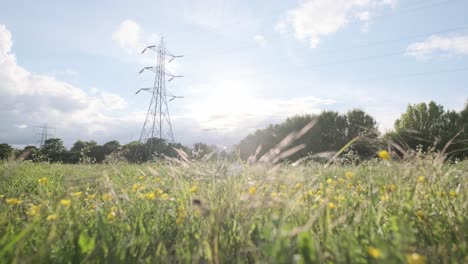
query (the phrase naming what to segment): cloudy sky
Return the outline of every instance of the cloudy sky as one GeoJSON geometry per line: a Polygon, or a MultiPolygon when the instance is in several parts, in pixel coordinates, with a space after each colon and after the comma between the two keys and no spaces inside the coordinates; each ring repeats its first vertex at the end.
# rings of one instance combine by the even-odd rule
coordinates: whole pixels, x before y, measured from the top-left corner
{"type": "Polygon", "coordinates": [[[170,102],[170,111],[176,140],[188,145],[198,141],[224,145],[234,144],[247,134],[270,123],[276,123],[291,115],[332,110],[343,112],[353,108],[361,108],[377,118],[381,131],[391,129],[395,120],[405,109],[407,104],[434,100],[449,109],[461,110],[468,95],[468,1],[464,0],[241,0],[209,0],[205,1],[175,0],[126,1],[28,1],[3,1],[0,10],[0,141],[19,146],[37,143],[39,130],[35,127],[46,123],[55,128],[52,132],[69,146],[78,139],[87,140],[96,139],[100,144],[115,139],[123,143],[138,140],[151,94],[135,94],[136,89],[150,85],[154,77],[149,73],[137,74],[141,68],[154,63],[154,53],[140,54],[141,49],[163,36],[171,53],[186,55],[168,65],[171,72],[185,76],[168,84],[170,92],[185,98],[170,102]]]}

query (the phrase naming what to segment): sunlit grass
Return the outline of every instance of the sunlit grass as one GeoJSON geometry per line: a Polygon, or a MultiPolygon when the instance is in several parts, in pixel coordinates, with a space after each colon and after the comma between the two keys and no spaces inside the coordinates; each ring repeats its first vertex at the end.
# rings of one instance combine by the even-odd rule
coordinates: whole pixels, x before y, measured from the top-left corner
{"type": "Polygon", "coordinates": [[[0,169],[0,262],[32,262],[36,263],[97,262],[126,263],[142,262],[161,263],[173,262],[232,263],[319,263],[330,262],[353,263],[384,262],[393,263],[468,262],[467,251],[468,222],[466,217],[468,162],[446,166],[426,157],[419,157],[409,163],[389,160],[367,162],[357,166],[326,166],[314,163],[296,166],[247,165],[239,163],[215,162],[170,164],[118,165],[77,165],[14,163],[2,163],[0,169]]]}

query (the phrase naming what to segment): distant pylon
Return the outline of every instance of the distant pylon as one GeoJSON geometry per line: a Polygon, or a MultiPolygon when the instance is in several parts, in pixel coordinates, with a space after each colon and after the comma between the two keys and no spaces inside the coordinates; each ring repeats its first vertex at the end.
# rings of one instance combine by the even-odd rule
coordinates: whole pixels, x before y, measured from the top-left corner
{"type": "MultiPolygon", "coordinates": [[[[169,94],[166,89],[166,76],[170,77],[167,81],[167,83],[180,76],[174,75],[168,72],[165,68],[166,59],[169,57],[168,63],[177,58],[184,56],[175,56],[168,51],[165,46],[164,40],[162,37],[159,44],[146,47],[142,52],[143,53],[149,49],[156,52],[157,56],[157,65],[155,66],[144,67],[139,73],[148,70],[155,72],[155,77],[153,87],[149,88],[142,88],[137,91],[136,94],[142,91],[150,92],[152,95],[143,127],[141,133],[139,141],[142,143],[146,143],[150,138],[158,138],[170,142],[174,142],[174,139],[168,104],[168,96],[170,101],[182,97],[169,94]]],[[[150,155],[153,151],[153,146],[150,144],[149,149],[150,155]]]]}
{"type": "Polygon", "coordinates": [[[44,144],[47,139],[51,136],[53,135],[48,133],[49,129],[54,129],[53,127],[49,127],[47,123],[45,124],[41,126],[35,126],[35,128],[38,128],[42,130],[41,133],[36,133],[36,135],[40,135],[41,137],[39,141],[38,140],[39,146],[40,149],[44,144]]]}

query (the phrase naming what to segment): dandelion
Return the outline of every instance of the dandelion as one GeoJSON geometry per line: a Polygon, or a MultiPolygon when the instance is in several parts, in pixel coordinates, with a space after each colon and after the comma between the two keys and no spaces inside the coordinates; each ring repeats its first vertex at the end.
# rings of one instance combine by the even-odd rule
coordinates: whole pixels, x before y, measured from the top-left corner
{"type": "Polygon", "coordinates": [[[38,183],[42,185],[48,185],[48,179],[44,177],[38,179],[38,183]]]}
{"type": "Polygon", "coordinates": [[[132,190],[134,192],[138,191],[141,187],[141,185],[136,183],[134,185],[133,183],[132,190]]]}
{"type": "Polygon", "coordinates": [[[26,213],[27,215],[32,217],[33,216],[37,215],[39,212],[40,207],[36,205],[30,205],[30,207],[26,213]]]}
{"type": "Polygon", "coordinates": [[[257,189],[254,187],[250,187],[248,191],[251,195],[254,195],[256,193],[257,189]]]}
{"type": "Polygon", "coordinates": [[[419,176],[417,180],[419,183],[424,183],[426,180],[427,179],[423,176],[419,176]]]}
{"type": "Polygon", "coordinates": [[[80,191],[78,192],[71,193],[71,196],[76,197],[80,197],[82,194],[82,192],[80,191]]]}
{"type": "Polygon", "coordinates": [[[349,179],[353,178],[354,174],[351,172],[346,172],[345,175],[346,178],[349,179]]]}
{"type": "Polygon", "coordinates": [[[407,254],[406,259],[408,264],[425,264],[426,262],[426,257],[418,254],[417,253],[413,253],[408,255],[407,254]]]}
{"type": "Polygon", "coordinates": [[[67,199],[62,199],[61,201],[60,199],[60,204],[67,207],[70,206],[71,202],[71,200],[67,199]]]}
{"type": "Polygon", "coordinates": [[[52,214],[46,217],[47,221],[52,222],[57,220],[58,218],[59,217],[55,214],[52,214]]]}
{"type": "Polygon", "coordinates": [[[7,200],[6,198],[6,203],[10,205],[19,205],[23,202],[22,201],[16,198],[8,198],[7,200]]]}
{"type": "Polygon", "coordinates": [[[328,204],[328,208],[331,209],[337,208],[336,207],[336,206],[333,202],[329,202],[328,204]]]}
{"type": "Polygon", "coordinates": [[[389,151],[383,150],[382,150],[378,152],[378,155],[381,159],[386,160],[391,160],[391,157],[389,153],[387,152],[389,151]]]}
{"type": "Polygon", "coordinates": [[[160,197],[161,199],[162,200],[168,200],[169,199],[169,195],[167,193],[163,193],[163,195],[162,193],[160,197]]]}
{"type": "Polygon", "coordinates": [[[325,181],[329,184],[333,183],[333,179],[330,178],[325,181]]]}
{"type": "Polygon", "coordinates": [[[382,254],[380,250],[376,248],[369,246],[368,249],[368,254],[372,257],[376,259],[381,258],[382,254]]]}
{"type": "Polygon", "coordinates": [[[143,175],[141,176],[139,176],[139,180],[144,180],[145,178],[145,176],[143,175]]]}
{"type": "Polygon", "coordinates": [[[192,186],[189,191],[191,193],[196,193],[198,190],[198,186],[194,185],[196,186],[192,186]]]}
{"type": "Polygon", "coordinates": [[[453,191],[449,191],[451,192],[449,193],[452,198],[458,197],[456,196],[458,195],[456,191],[452,190],[453,191]]]}
{"type": "Polygon", "coordinates": [[[93,200],[95,198],[95,194],[91,194],[86,197],[88,198],[85,198],[85,201],[93,200]]]}

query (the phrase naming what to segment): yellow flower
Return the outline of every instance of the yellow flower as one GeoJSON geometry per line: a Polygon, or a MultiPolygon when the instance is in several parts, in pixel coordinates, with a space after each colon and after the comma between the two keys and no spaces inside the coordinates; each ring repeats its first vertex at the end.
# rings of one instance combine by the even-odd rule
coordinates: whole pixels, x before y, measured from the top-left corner
{"type": "Polygon", "coordinates": [[[145,176],[143,175],[141,176],[139,176],[140,181],[141,180],[145,179],[145,176]]]}
{"type": "Polygon", "coordinates": [[[30,205],[30,207],[28,211],[25,213],[30,216],[34,216],[38,214],[39,212],[39,208],[40,210],[39,206],[35,205],[30,205]]]}
{"type": "Polygon", "coordinates": [[[47,185],[48,183],[48,179],[44,177],[43,177],[39,179],[38,178],[38,183],[43,185],[47,185]]]}
{"type": "Polygon", "coordinates": [[[116,216],[116,212],[114,211],[110,211],[107,215],[107,217],[106,215],[107,220],[112,221],[114,220],[116,216]]]}
{"type": "Polygon", "coordinates": [[[450,196],[453,198],[457,197],[457,195],[458,195],[456,191],[452,190],[451,192],[450,190],[450,196]]]}
{"type": "Polygon", "coordinates": [[[424,256],[422,256],[416,253],[414,253],[407,255],[406,258],[408,264],[425,264],[426,262],[426,257],[424,256]]]}
{"type": "Polygon", "coordinates": [[[69,199],[62,199],[61,201],[60,199],[60,204],[64,206],[70,206],[71,202],[69,199]]]}
{"type": "Polygon", "coordinates": [[[22,201],[16,198],[8,198],[7,200],[6,198],[6,203],[10,205],[19,205],[23,202],[22,201]]]}
{"type": "Polygon", "coordinates": [[[106,193],[102,195],[102,200],[104,201],[108,201],[112,199],[112,194],[108,193],[106,193]]]}
{"type": "Polygon", "coordinates": [[[417,180],[419,183],[424,183],[426,179],[425,178],[424,176],[419,176],[417,180]]]}
{"type": "Polygon", "coordinates": [[[328,208],[330,209],[334,209],[336,206],[333,202],[329,202],[328,204],[328,208]]]}
{"type": "Polygon", "coordinates": [[[163,193],[163,195],[162,193],[160,197],[161,199],[162,200],[168,200],[169,199],[169,195],[167,193],[163,193]]]}
{"type": "Polygon", "coordinates": [[[383,150],[382,150],[378,152],[378,155],[381,159],[386,160],[391,160],[391,157],[389,153],[387,152],[389,151],[383,150]]]}
{"type": "Polygon", "coordinates": [[[186,217],[186,214],[185,209],[183,205],[180,205],[178,208],[178,216],[176,220],[176,224],[179,225],[181,225],[184,221],[186,217]]]}
{"type": "Polygon", "coordinates": [[[251,195],[254,195],[256,193],[257,189],[254,187],[250,187],[249,190],[248,190],[251,195]]]}
{"type": "Polygon", "coordinates": [[[369,246],[368,249],[368,254],[372,257],[376,259],[381,258],[382,254],[380,250],[376,248],[369,246]]]}
{"type": "Polygon", "coordinates": [[[391,192],[395,191],[396,189],[396,185],[394,184],[390,184],[388,187],[388,191],[391,192]]]}
{"type": "Polygon", "coordinates": [[[329,180],[328,178],[326,182],[329,184],[333,183],[333,180],[329,178],[329,180]]]}
{"type": "Polygon", "coordinates": [[[51,222],[54,221],[55,221],[59,218],[58,217],[56,214],[52,214],[48,216],[47,215],[47,219],[46,217],[47,221],[51,222]]]}
{"type": "Polygon", "coordinates": [[[347,179],[349,179],[353,178],[354,174],[351,172],[346,172],[345,175],[347,179]]]}
{"type": "Polygon", "coordinates": [[[191,193],[196,193],[198,190],[198,186],[194,185],[196,186],[192,186],[189,191],[191,193]]]}
{"type": "Polygon", "coordinates": [[[71,196],[76,197],[80,197],[82,194],[82,192],[80,191],[78,192],[71,193],[71,196]]]}
{"type": "Polygon", "coordinates": [[[138,191],[141,187],[142,186],[136,183],[134,184],[133,184],[132,188],[133,192],[134,192],[138,191]]]}
{"type": "Polygon", "coordinates": [[[146,193],[145,197],[147,198],[145,199],[151,200],[155,200],[156,198],[156,194],[153,192],[149,192],[147,193],[146,193]]]}

